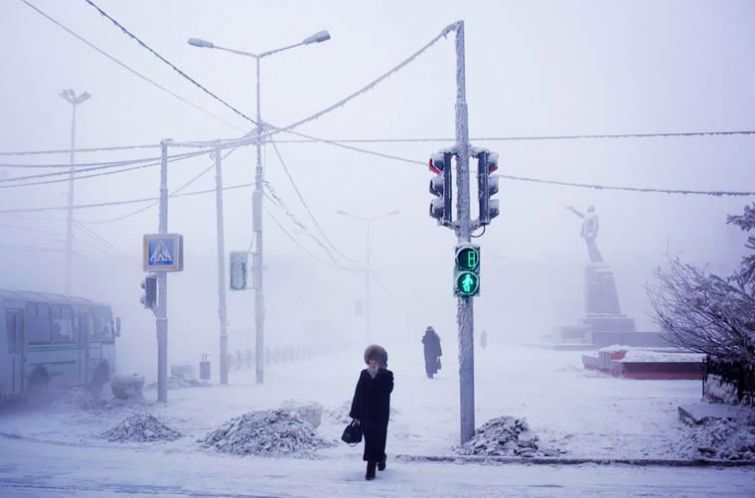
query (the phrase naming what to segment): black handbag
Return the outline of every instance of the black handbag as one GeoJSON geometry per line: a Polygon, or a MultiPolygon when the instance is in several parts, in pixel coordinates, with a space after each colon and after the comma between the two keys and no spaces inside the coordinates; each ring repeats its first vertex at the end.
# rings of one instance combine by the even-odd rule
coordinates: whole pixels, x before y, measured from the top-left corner
{"type": "Polygon", "coordinates": [[[363,436],[362,429],[360,424],[354,421],[346,426],[341,437],[342,441],[350,445],[355,445],[361,442],[363,436]]]}
{"type": "Polygon", "coordinates": [[[442,366],[441,359],[439,356],[437,359],[437,370],[441,370],[442,366]]]}

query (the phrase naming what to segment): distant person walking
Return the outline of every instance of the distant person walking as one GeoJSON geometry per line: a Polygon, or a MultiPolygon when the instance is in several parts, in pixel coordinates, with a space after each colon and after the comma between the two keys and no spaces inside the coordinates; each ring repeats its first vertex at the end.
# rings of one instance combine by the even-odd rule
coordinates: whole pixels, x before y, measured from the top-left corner
{"type": "Polygon", "coordinates": [[[488,334],[487,332],[484,328],[481,333],[480,340],[480,344],[483,350],[486,349],[488,341],[488,334]]]}
{"type": "Polygon", "coordinates": [[[433,328],[432,326],[428,326],[422,339],[422,341],[424,348],[425,370],[428,378],[432,379],[441,367],[440,362],[440,356],[442,356],[442,351],[440,338],[433,328]]]}
{"type": "Polygon", "coordinates": [[[367,462],[366,480],[371,480],[375,478],[376,467],[382,472],[386,467],[386,455],[385,451],[390,410],[390,396],[394,386],[393,373],[387,369],[387,351],[378,345],[371,345],[365,350],[364,359],[367,364],[367,368],[361,371],[351,406],[350,417],[361,426],[365,442],[363,460],[367,462]]]}

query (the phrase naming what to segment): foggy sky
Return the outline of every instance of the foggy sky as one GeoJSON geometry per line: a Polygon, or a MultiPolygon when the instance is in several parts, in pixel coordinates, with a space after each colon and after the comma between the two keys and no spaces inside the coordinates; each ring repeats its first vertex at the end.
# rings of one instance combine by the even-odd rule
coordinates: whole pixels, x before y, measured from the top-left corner
{"type": "MultiPolygon", "coordinates": [[[[186,45],[189,36],[256,53],[296,42],[321,29],[329,29],[332,40],[270,57],[262,62],[262,112],[264,121],[283,126],[328,106],[392,67],[457,19],[466,21],[467,83],[471,137],[755,129],[755,6],[749,2],[634,1],[630,2],[467,2],[125,1],[99,0],[98,4],[175,64],[249,115],[254,116],[254,60],[186,45]]],[[[726,214],[741,211],[746,199],[611,192],[501,181],[501,213],[482,239],[482,295],[477,305],[479,325],[534,336],[581,314],[581,266],[587,261],[578,220],[563,207],[595,205],[602,221],[598,244],[616,273],[623,306],[645,330],[651,328],[643,286],[668,253],[726,272],[742,255],[743,234],[725,224],[726,214]]],[[[70,106],[57,95],[63,87],[92,93],[93,98],[79,107],[77,143],[81,147],[237,137],[253,127],[187,83],[82,1],[33,1],[36,5],[113,56],[184,97],[235,124],[235,128],[211,118],[128,73],[16,0],[0,2],[0,151],[69,147],[70,106]]],[[[374,286],[376,320],[385,328],[414,330],[438,322],[452,340],[455,310],[451,290],[453,235],[428,217],[428,169],[317,144],[278,145],[306,201],[334,244],[358,261],[364,261],[364,226],[334,213],[339,209],[370,217],[399,208],[401,215],[373,225],[373,269],[393,294],[374,286]]],[[[755,190],[751,165],[755,141],[752,136],[546,142],[473,142],[500,152],[500,173],[597,184],[695,189],[755,190]]],[[[455,93],[452,34],[392,78],[346,106],[300,129],[324,138],[452,137],[455,93]]],[[[266,218],[267,279],[285,279],[288,285],[268,285],[269,322],[274,330],[291,306],[299,306],[310,321],[326,316],[332,323],[344,314],[344,328],[360,326],[352,311],[362,292],[362,277],[332,269],[301,252],[266,218]]],[[[186,301],[171,300],[172,310],[192,310],[177,321],[215,327],[215,199],[210,195],[171,200],[169,228],[186,237],[187,272],[171,278],[186,301]]],[[[76,291],[117,301],[116,311],[148,329],[152,315],[138,307],[140,235],[158,230],[156,208],[122,221],[90,226],[130,259],[116,260],[99,255],[90,267],[78,258],[76,291]]],[[[63,254],[5,251],[1,259],[2,287],[61,291],[63,254]]],[[[76,182],[77,204],[157,196],[160,170],[151,170],[76,182]]],[[[63,248],[64,210],[23,217],[0,215],[0,237],[10,244],[63,248]],[[56,232],[51,235],[24,231],[18,226],[56,232]]],[[[228,191],[225,196],[227,250],[246,250],[251,236],[251,190],[228,191]]],[[[0,208],[65,205],[65,184],[1,191],[0,208]]],[[[270,147],[266,147],[266,177],[300,219],[313,228],[270,147]]],[[[237,151],[223,163],[226,185],[252,181],[254,150],[237,151]]],[[[368,148],[424,161],[430,153],[451,143],[367,144],[368,148]]],[[[171,165],[169,184],[173,189],[210,164],[207,157],[171,165]]],[[[76,211],[78,221],[94,221],[129,213],[138,205],[76,211]]],[[[247,328],[251,294],[231,296],[231,322],[247,328]]],[[[157,150],[123,154],[79,154],[81,162],[159,154],[157,150]]],[[[2,157],[2,162],[68,162],[66,154],[36,158],[2,157]]],[[[272,213],[314,253],[320,250],[277,211],[272,213]]],[[[212,188],[215,176],[208,173],[189,190],[212,188]]],[[[98,255],[92,248],[76,245],[81,254],[98,255]]],[[[1,172],[12,177],[30,172],[14,169],[1,172]]]]}

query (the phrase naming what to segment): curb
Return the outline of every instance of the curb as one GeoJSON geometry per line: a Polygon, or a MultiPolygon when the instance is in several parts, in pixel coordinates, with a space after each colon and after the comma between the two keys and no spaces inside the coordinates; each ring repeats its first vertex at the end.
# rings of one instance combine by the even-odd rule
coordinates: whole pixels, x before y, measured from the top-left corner
{"type": "Polygon", "coordinates": [[[745,460],[741,461],[733,460],[697,459],[643,459],[621,458],[612,459],[608,458],[574,458],[552,457],[533,457],[527,458],[483,456],[443,456],[409,455],[398,454],[395,459],[399,461],[410,462],[431,462],[436,463],[504,465],[511,464],[554,465],[582,465],[586,464],[605,465],[659,466],[670,467],[755,467],[755,460],[745,460]]]}

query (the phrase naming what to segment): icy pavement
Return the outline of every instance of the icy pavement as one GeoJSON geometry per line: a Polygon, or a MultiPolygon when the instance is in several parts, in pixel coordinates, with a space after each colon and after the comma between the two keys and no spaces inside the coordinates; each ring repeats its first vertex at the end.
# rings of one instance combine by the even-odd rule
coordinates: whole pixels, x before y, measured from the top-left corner
{"type": "MultiPolygon", "coordinates": [[[[691,429],[679,421],[677,407],[699,401],[701,394],[700,381],[619,379],[584,370],[579,352],[541,350],[511,345],[492,345],[476,355],[476,424],[479,429],[487,421],[506,415],[527,420],[530,430],[539,436],[539,446],[564,450],[569,458],[679,458],[678,444],[691,429]]],[[[252,370],[232,372],[231,385],[170,390],[168,405],[156,404],[153,392],[147,391],[144,401],[93,403],[94,409],[80,409],[66,404],[31,413],[0,413],[0,432],[19,435],[28,439],[97,446],[107,443],[98,437],[121,420],[135,413],[147,412],[186,437],[166,444],[176,451],[203,451],[197,442],[233,418],[254,411],[274,409],[291,400],[320,403],[324,408],[322,424],[315,430],[319,438],[338,441],[348,415],[348,404],[363,363],[361,347],[351,352],[335,354],[299,363],[272,365],[267,368],[265,385],[255,385],[252,370]]],[[[444,367],[434,380],[425,378],[421,346],[418,341],[411,349],[386,344],[390,357],[389,366],[395,373],[396,387],[392,397],[392,415],[389,427],[388,454],[454,455],[453,448],[458,445],[458,376],[453,344],[445,344],[444,367]]],[[[339,446],[319,451],[323,457],[344,456],[359,458],[362,449],[339,446]]]]}
{"type": "Polygon", "coordinates": [[[216,454],[135,451],[114,446],[102,448],[31,442],[0,437],[0,495],[8,498],[36,496],[52,497],[71,496],[103,497],[131,495],[142,496],[303,497],[439,498],[444,497],[622,497],[751,497],[755,484],[755,473],[750,469],[635,467],[613,465],[547,466],[517,464],[504,466],[389,462],[388,469],[371,482],[364,481],[364,464],[356,459],[305,460],[252,457],[242,458],[216,454]]]}
{"type": "MultiPolygon", "coordinates": [[[[347,419],[348,403],[363,364],[361,348],[299,363],[268,366],[264,386],[253,383],[254,371],[233,371],[231,385],[170,390],[168,405],[156,404],[153,392],[146,392],[144,401],[58,404],[41,411],[0,412],[0,496],[17,489],[18,496],[67,494],[108,495],[117,492],[137,494],[194,494],[280,496],[476,496],[628,496],[635,493],[647,496],[752,496],[754,468],[731,469],[662,467],[513,465],[503,466],[396,461],[394,455],[455,456],[454,447],[458,445],[458,380],[453,344],[445,344],[444,367],[436,379],[426,379],[419,342],[412,350],[385,343],[396,379],[388,441],[389,469],[374,483],[364,483],[361,447],[338,446],[318,450],[313,461],[219,454],[201,444],[208,434],[244,413],[278,409],[283,402],[319,403],[324,407],[321,424],[313,433],[324,440],[338,440],[347,419]],[[128,416],[145,411],[185,437],[157,443],[109,443],[100,435],[128,416]]],[[[679,459],[679,444],[691,429],[678,420],[677,406],[700,400],[700,381],[625,380],[601,375],[582,369],[579,352],[541,350],[509,345],[478,351],[476,361],[477,427],[504,415],[527,420],[530,431],[538,436],[538,447],[563,449],[567,458],[624,459],[679,459]]]]}

